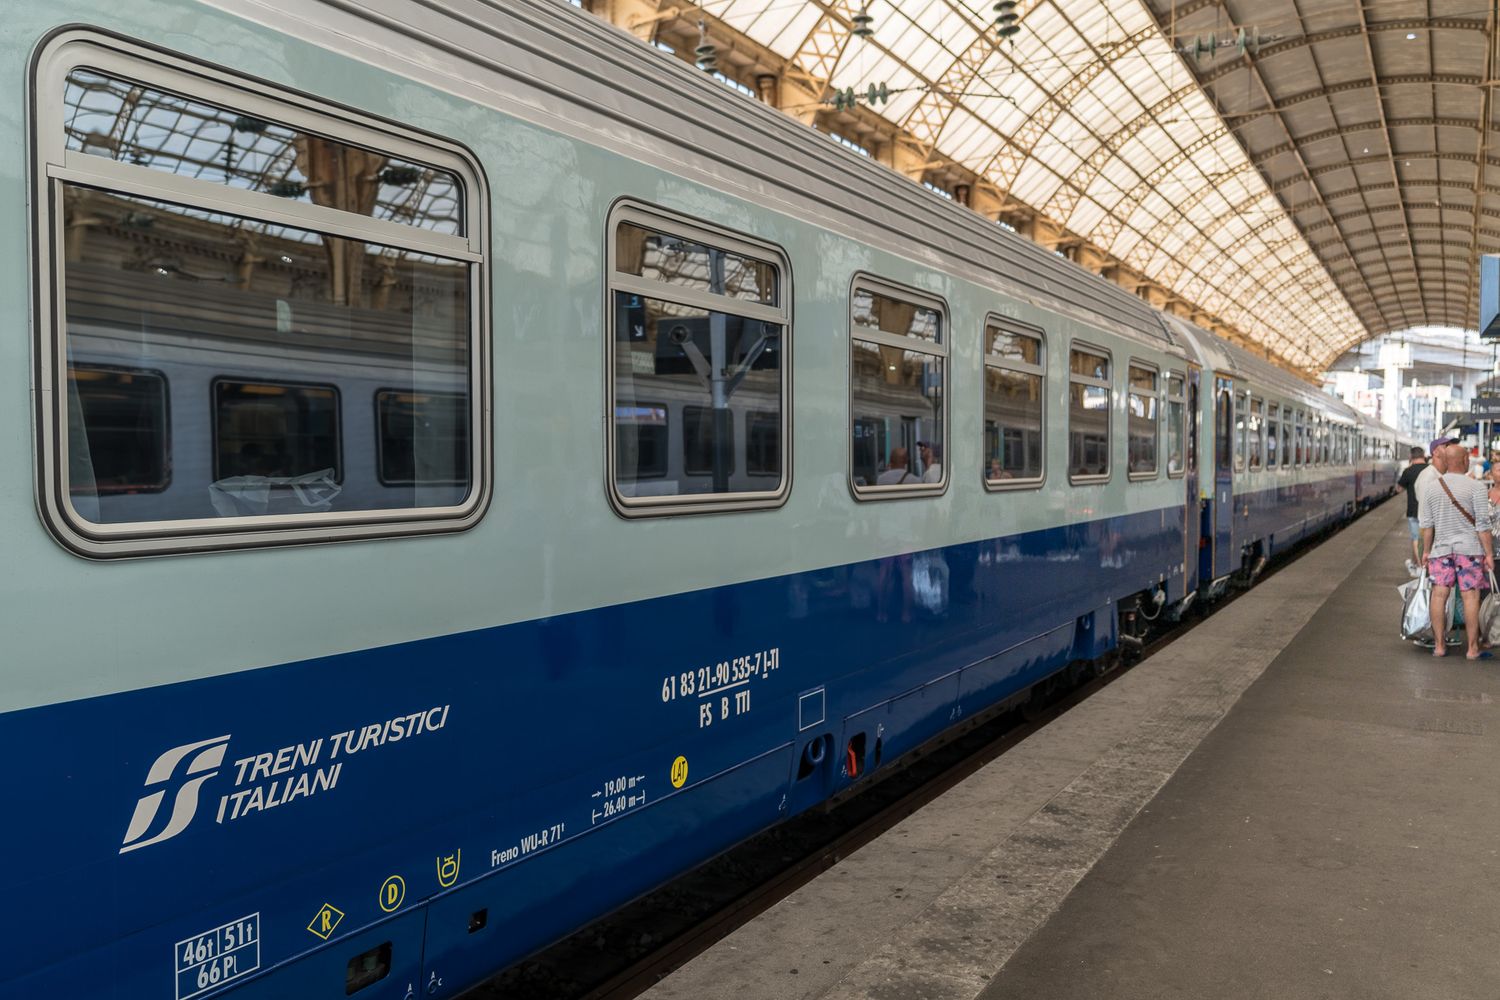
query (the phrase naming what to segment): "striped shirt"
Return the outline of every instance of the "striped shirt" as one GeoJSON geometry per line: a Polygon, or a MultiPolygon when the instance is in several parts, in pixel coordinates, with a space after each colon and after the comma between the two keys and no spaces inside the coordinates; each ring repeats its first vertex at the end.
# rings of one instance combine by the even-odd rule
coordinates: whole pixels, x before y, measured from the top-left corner
{"type": "Polygon", "coordinates": [[[1477,532],[1490,530],[1490,513],[1487,490],[1484,485],[1460,473],[1445,473],[1440,482],[1434,478],[1426,487],[1421,497],[1420,527],[1434,529],[1434,539],[1429,556],[1438,557],[1455,553],[1470,556],[1481,556],[1483,552],[1477,532]],[[1475,517],[1475,525],[1471,525],[1443,490],[1442,483],[1447,483],[1455,501],[1475,517]]]}

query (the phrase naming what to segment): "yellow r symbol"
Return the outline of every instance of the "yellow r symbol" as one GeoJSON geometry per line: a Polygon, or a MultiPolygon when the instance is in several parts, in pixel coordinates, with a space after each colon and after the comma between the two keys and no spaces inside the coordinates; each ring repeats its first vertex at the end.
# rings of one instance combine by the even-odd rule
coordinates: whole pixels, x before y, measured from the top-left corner
{"type": "Polygon", "coordinates": [[[320,914],[322,930],[325,935],[331,931],[331,913],[325,909],[320,914]]]}

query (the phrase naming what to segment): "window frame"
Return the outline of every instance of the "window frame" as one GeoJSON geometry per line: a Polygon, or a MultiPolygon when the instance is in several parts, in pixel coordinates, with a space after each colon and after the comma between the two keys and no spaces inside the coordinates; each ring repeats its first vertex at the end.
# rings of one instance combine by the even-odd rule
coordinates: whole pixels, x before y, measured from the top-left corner
{"type": "Polygon", "coordinates": [[[1168,479],[1181,479],[1187,475],[1187,442],[1189,421],[1187,376],[1185,371],[1169,370],[1164,375],[1165,406],[1164,419],[1170,422],[1170,408],[1173,403],[1180,403],[1181,424],[1179,431],[1179,439],[1183,446],[1181,468],[1175,473],[1171,471],[1170,453],[1166,465],[1166,475],[1168,479]],[[1175,378],[1182,387],[1181,395],[1172,395],[1171,384],[1175,378]]]}
{"type": "Polygon", "coordinates": [[[1091,474],[1075,475],[1071,469],[1071,454],[1068,459],[1068,478],[1070,485],[1093,485],[1111,482],[1114,467],[1113,454],[1113,412],[1115,404],[1115,393],[1114,378],[1117,368],[1112,350],[1077,338],[1068,341],[1067,372],[1068,376],[1067,433],[1071,436],[1071,386],[1075,384],[1104,388],[1111,394],[1106,407],[1105,453],[1107,466],[1104,474],[1091,474]],[[1104,356],[1109,365],[1109,377],[1103,380],[1074,373],[1071,366],[1071,354],[1077,350],[1104,356]]]}
{"type": "Polygon", "coordinates": [[[945,299],[864,271],[854,273],[848,286],[845,315],[844,363],[846,367],[846,418],[844,428],[846,455],[846,480],[852,497],[859,502],[939,496],[946,492],[952,477],[951,403],[952,399],[952,314],[945,299]],[[855,340],[939,358],[943,366],[943,409],[942,420],[943,444],[942,479],[937,483],[894,484],[882,486],[873,484],[861,486],[855,482],[853,437],[854,419],[854,377],[852,348],[855,340]],[[896,299],[912,305],[937,311],[940,317],[939,341],[927,349],[911,338],[879,331],[856,330],[853,320],[854,298],[859,289],[896,299]]]}
{"type": "MultiPolygon", "coordinates": [[[[696,513],[774,509],[785,504],[792,487],[792,388],[794,375],[793,354],[793,275],[790,257],[774,243],[644,201],[621,197],[612,205],[605,222],[602,272],[604,361],[603,377],[604,483],[606,498],[617,515],[629,519],[696,513]],[[724,493],[626,496],[618,489],[615,414],[617,404],[615,366],[617,361],[615,293],[619,291],[778,324],[782,327],[780,385],[782,474],[775,488],[724,493]],[[777,270],[777,306],[661,283],[617,269],[618,230],[623,223],[765,262],[777,270]]],[[[685,461],[686,429],[680,434],[685,461]]],[[[674,407],[678,412],[689,404],[674,407]]]]}
{"type": "Polygon", "coordinates": [[[1159,365],[1137,358],[1127,356],[1127,370],[1124,382],[1125,404],[1125,431],[1127,482],[1148,482],[1160,478],[1163,464],[1161,453],[1162,449],[1162,437],[1161,430],[1165,406],[1164,397],[1163,374],[1159,365]],[[1131,428],[1130,395],[1147,396],[1156,400],[1156,417],[1152,420],[1155,446],[1155,463],[1151,472],[1133,472],[1129,467],[1131,428]],[[1152,393],[1138,393],[1132,386],[1130,370],[1133,366],[1152,372],[1156,378],[1156,390],[1152,393]]]}
{"type": "Polygon", "coordinates": [[[987,380],[984,376],[989,368],[1041,377],[1041,412],[1039,430],[1040,475],[1021,479],[990,480],[987,473],[988,457],[987,451],[980,468],[982,485],[991,493],[1040,489],[1046,482],[1048,471],[1047,454],[1049,439],[1046,426],[1048,385],[1047,369],[1048,351],[1047,335],[1044,329],[992,312],[986,315],[981,326],[980,431],[983,449],[984,418],[987,407],[987,380]],[[989,352],[989,331],[992,326],[1010,333],[1033,338],[1038,342],[1038,365],[1004,359],[989,352]]]}
{"type": "Polygon", "coordinates": [[[1246,397],[1248,406],[1246,421],[1247,449],[1246,464],[1246,473],[1257,474],[1266,470],[1266,434],[1268,401],[1266,397],[1254,395],[1247,391],[1246,397]]]}
{"type": "Polygon", "coordinates": [[[35,424],[38,508],[49,531],[64,548],[85,558],[106,559],[464,531],[481,521],[492,497],[491,432],[483,416],[491,411],[488,186],[479,158],[461,143],[280,87],[268,80],[132,42],[101,30],[73,27],[55,32],[36,52],[28,74],[30,223],[33,280],[35,424]],[[84,518],[72,503],[68,480],[66,267],[61,193],[67,184],[138,197],[437,256],[462,264],[467,285],[467,368],[464,387],[470,397],[470,488],[461,503],[446,507],[385,507],[363,510],[95,523],[84,518]],[[464,217],[463,235],[446,234],[322,206],[289,201],[269,193],[233,188],[66,148],[61,102],[69,73],[85,68],[174,94],[189,95],[221,107],[452,173],[464,217]]]}

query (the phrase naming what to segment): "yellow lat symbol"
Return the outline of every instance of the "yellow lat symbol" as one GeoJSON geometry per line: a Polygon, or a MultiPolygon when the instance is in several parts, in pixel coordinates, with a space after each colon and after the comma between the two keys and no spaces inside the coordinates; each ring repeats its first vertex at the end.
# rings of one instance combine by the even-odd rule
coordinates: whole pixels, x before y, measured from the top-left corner
{"type": "Polygon", "coordinates": [[[685,756],[678,756],[673,762],[670,773],[670,780],[673,787],[680,789],[685,784],[688,774],[688,763],[685,756]]]}
{"type": "Polygon", "coordinates": [[[456,882],[460,868],[461,850],[451,855],[436,858],[437,880],[440,886],[444,888],[451,887],[456,882]]]}
{"type": "Polygon", "coordinates": [[[308,931],[321,939],[326,941],[343,918],[344,912],[326,902],[319,910],[307,927],[308,931]]]}
{"type": "Polygon", "coordinates": [[[384,912],[392,912],[399,908],[404,899],[405,889],[404,879],[398,875],[392,875],[385,880],[380,890],[379,899],[379,905],[384,912]]]}

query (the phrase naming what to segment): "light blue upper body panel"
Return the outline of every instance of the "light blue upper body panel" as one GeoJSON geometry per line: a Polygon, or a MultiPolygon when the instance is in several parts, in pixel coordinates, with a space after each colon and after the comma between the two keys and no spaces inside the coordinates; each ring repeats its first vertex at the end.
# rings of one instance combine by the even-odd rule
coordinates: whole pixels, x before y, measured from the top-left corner
{"type": "MultiPolygon", "coordinates": [[[[840,216],[797,201],[801,174],[818,164],[790,149],[778,184],[748,168],[717,181],[686,135],[679,150],[650,134],[542,104],[485,62],[485,48],[467,65],[439,41],[461,32],[468,13],[503,27],[508,12],[476,4],[454,5],[451,17],[396,0],[369,6],[433,30],[427,47],[332,4],[281,5],[229,0],[215,6],[181,0],[63,1],[12,9],[0,68],[16,96],[0,119],[0,214],[7,266],[0,270],[1,335],[0,462],[13,471],[0,482],[0,542],[11,569],[0,582],[7,647],[0,712],[555,615],[1095,518],[1182,504],[1182,480],[1126,481],[1123,435],[1113,435],[1113,478],[1105,485],[1071,486],[1066,475],[1067,350],[1074,338],[1110,349],[1116,370],[1111,419],[1125,422],[1124,366],[1131,358],[1182,371],[1182,347],[1143,318],[1137,302],[1093,276],[1078,277],[993,227],[988,235],[923,191],[903,195],[952,233],[896,247],[890,221],[867,241],[853,232],[864,210],[855,198],[840,216]],[[489,181],[494,489],[488,515],[471,531],[455,534],[96,563],[71,555],[48,536],[35,512],[32,358],[35,336],[29,300],[27,181],[31,153],[20,99],[30,88],[28,59],[49,32],[66,25],[93,27],[467,145],[489,181]],[[604,255],[607,216],[623,197],[775,243],[791,260],[791,491],[782,508],[746,514],[699,514],[628,522],[611,511],[604,478],[604,255]],[[849,486],[849,289],[860,272],[922,290],[947,303],[951,356],[947,489],[931,498],[858,503],[849,486]],[[982,329],[992,312],[1016,318],[1046,334],[1045,484],[1034,490],[988,493],[982,481],[982,329]],[[986,238],[1039,275],[1031,284],[1053,298],[1024,293],[1022,284],[932,247],[986,238]],[[1069,280],[1097,299],[1092,311],[1064,303],[1069,280]]],[[[698,78],[683,87],[686,100],[733,112],[738,97],[698,78]]],[[[583,29],[583,17],[535,3],[520,11],[583,29]]],[[[600,86],[578,103],[624,106],[639,98],[600,86]]],[[[520,32],[506,72],[525,76],[520,32]]],[[[852,158],[816,138],[818,160],[852,158]]]]}

